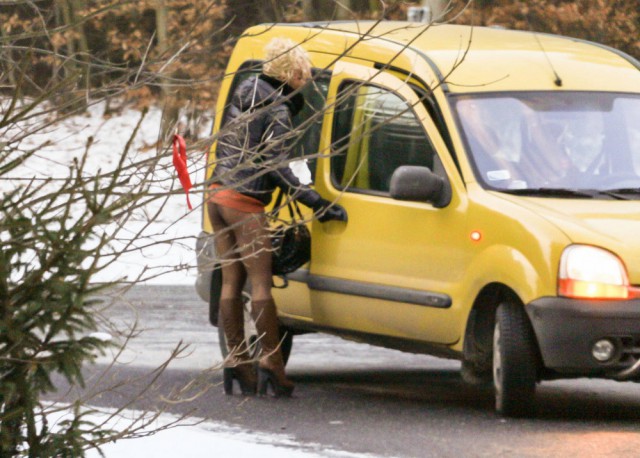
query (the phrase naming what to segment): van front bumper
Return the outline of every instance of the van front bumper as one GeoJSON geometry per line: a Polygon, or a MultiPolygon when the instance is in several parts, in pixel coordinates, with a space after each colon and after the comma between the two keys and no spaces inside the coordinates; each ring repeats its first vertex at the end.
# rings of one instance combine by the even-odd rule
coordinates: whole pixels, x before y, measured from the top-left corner
{"type": "Polygon", "coordinates": [[[527,312],[533,326],[545,367],[563,373],[633,379],[640,379],[640,369],[631,371],[634,366],[640,366],[640,303],[640,299],[624,301],[590,300],[582,300],[554,297],[545,297],[532,302],[525,306],[527,312]],[[608,361],[600,362],[592,355],[594,343],[607,339],[615,345],[615,352],[608,361]]]}

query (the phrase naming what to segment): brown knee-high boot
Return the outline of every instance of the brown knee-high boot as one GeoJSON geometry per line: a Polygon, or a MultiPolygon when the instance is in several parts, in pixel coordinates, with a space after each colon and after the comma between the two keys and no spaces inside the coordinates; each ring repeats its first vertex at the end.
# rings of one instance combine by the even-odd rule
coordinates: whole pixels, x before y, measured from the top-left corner
{"type": "Polygon", "coordinates": [[[223,328],[227,346],[229,353],[225,362],[225,367],[223,372],[224,380],[224,390],[226,394],[233,394],[233,379],[237,380],[240,385],[241,392],[246,395],[255,394],[257,383],[256,375],[245,340],[244,331],[244,306],[241,298],[235,298],[233,299],[224,299],[220,301],[219,320],[219,325],[223,328]]]}
{"type": "Polygon", "coordinates": [[[294,388],[294,384],[286,378],[284,367],[284,363],[280,349],[280,336],[276,308],[275,304],[273,300],[252,301],[252,314],[255,322],[259,340],[261,347],[261,353],[258,371],[258,393],[264,395],[267,391],[267,386],[270,384],[276,397],[285,396],[290,396],[294,388]]]}

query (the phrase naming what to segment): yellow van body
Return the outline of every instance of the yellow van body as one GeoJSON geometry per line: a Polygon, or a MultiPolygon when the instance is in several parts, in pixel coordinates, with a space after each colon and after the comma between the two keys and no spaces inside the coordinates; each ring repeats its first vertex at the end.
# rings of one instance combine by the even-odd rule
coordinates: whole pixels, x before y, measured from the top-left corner
{"type": "MultiPolygon", "coordinates": [[[[640,177],[640,119],[640,66],[634,59],[606,47],[565,37],[489,28],[397,22],[342,23],[263,25],[248,29],[234,48],[220,92],[213,132],[217,133],[239,73],[259,70],[265,44],[275,37],[287,37],[306,49],[326,91],[324,106],[319,116],[317,150],[304,153],[314,166],[313,186],[325,198],[340,203],[350,215],[347,223],[311,221],[312,254],[310,263],[287,278],[288,287],[273,290],[281,320],[289,332],[324,331],[383,346],[462,359],[465,379],[495,382],[499,410],[508,415],[530,410],[531,384],[547,378],[589,375],[637,380],[640,357],[640,301],[636,290],[640,282],[640,177]],[[446,191],[439,201],[401,197],[386,182],[398,164],[376,170],[372,151],[379,145],[381,157],[393,164],[390,153],[409,145],[421,153],[426,143],[433,158],[426,162],[446,191]],[[546,150],[580,151],[580,182],[595,181],[597,186],[561,187],[516,178],[521,168],[534,169],[525,159],[526,144],[555,129],[558,133],[546,150]],[[585,124],[604,125],[589,109],[596,105],[615,118],[618,131],[615,149],[629,154],[624,170],[610,173],[623,180],[613,193],[604,157],[609,133],[590,138],[586,149],[578,150],[585,124]],[[493,122],[503,146],[490,159],[508,165],[481,169],[482,134],[474,138],[472,123],[463,114],[477,106],[501,118],[493,122]],[[600,286],[609,264],[616,272],[612,281],[621,294],[580,293],[600,286]],[[504,333],[515,334],[528,358],[513,360],[504,333]],[[546,121],[545,130],[520,135],[534,125],[533,116],[546,121]],[[525,374],[509,372],[524,364],[533,366],[525,374]],[[346,108],[344,88],[351,88],[352,105],[346,108]],[[337,131],[349,137],[338,149],[337,131]],[[575,273],[585,264],[594,264],[593,271],[575,273]],[[385,131],[390,135],[363,134],[367,129],[385,131]],[[388,107],[403,107],[386,115],[388,107]]],[[[425,168],[423,159],[411,159],[407,173],[425,168]]],[[[211,148],[208,176],[215,165],[215,144],[211,148]]],[[[549,168],[548,175],[554,175],[563,163],[560,159],[549,168]]],[[[203,233],[212,233],[205,210],[203,233]]]]}

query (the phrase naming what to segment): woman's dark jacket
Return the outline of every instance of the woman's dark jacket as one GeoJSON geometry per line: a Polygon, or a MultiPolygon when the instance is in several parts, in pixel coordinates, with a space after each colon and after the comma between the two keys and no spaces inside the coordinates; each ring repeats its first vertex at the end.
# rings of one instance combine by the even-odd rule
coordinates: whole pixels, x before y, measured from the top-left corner
{"type": "Polygon", "coordinates": [[[273,191],[277,186],[305,205],[314,208],[321,206],[323,200],[318,193],[300,182],[289,167],[291,147],[299,135],[293,130],[292,117],[305,105],[301,94],[292,94],[292,88],[275,79],[264,75],[250,77],[241,83],[234,92],[230,106],[226,112],[216,150],[216,165],[213,175],[214,181],[233,188],[242,194],[256,198],[266,205],[270,202],[273,191]]]}

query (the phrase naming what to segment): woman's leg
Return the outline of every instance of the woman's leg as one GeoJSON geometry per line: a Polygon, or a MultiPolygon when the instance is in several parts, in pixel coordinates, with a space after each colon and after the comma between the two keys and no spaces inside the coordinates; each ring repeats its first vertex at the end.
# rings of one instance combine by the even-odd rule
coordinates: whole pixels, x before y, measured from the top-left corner
{"type": "Polygon", "coordinates": [[[221,216],[233,233],[235,257],[240,260],[247,274],[251,287],[251,296],[253,301],[272,300],[271,290],[272,286],[271,253],[272,249],[270,235],[267,226],[266,214],[260,213],[247,213],[226,207],[218,207],[221,216]]]}
{"type": "Polygon", "coordinates": [[[243,394],[255,394],[257,382],[255,371],[252,365],[248,364],[251,360],[244,332],[244,304],[242,298],[242,291],[247,277],[238,250],[238,245],[233,228],[226,222],[221,213],[222,207],[212,203],[208,203],[208,211],[211,223],[215,233],[215,241],[216,251],[221,262],[222,276],[222,284],[218,325],[223,329],[229,354],[225,361],[224,376],[224,391],[228,394],[233,394],[233,380],[238,379],[243,394]]]}
{"type": "Polygon", "coordinates": [[[244,306],[242,298],[242,292],[246,278],[246,274],[238,252],[238,247],[233,228],[227,224],[221,214],[222,207],[212,203],[208,203],[208,213],[214,230],[216,251],[220,259],[222,272],[222,284],[220,301],[219,324],[223,328],[227,342],[227,347],[231,356],[229,363],[234,364],[241,360],[248,360],[249,356],[244,338],[244,306]]]}
{"type": "Polygon", "coordinates": [[[265,214],[245,214],[229,208],[221,208],[222,217],[234,228],[235,239],[240,253],[240,257],[248,275],[252,290],[252,313],[258,332],[261,345],[260,374],[264,379],[264,383],[260,383],[259,389],[264,393],[267,381],[271,381],[276,395],[290,395],[293,390],[293,383],[286,378],[282,356],[280,349],[280,335],[276,307],[271,294],[272,282],[271,257],[272,247],[265,214]]]}
{"type": "Polygon", "coordinates": [[[208,207],[208,213],[215,235],[214,241],[217,254],[221,262],[223,284],[221,291],[221,300],[235,299],[242,297],[242,292],[246,278],[246,272],[240,259],[240,255],[237,241],[235,235],[233,226],[225,221],[221,213],[225,208],[209,202],[208,207]]]}

